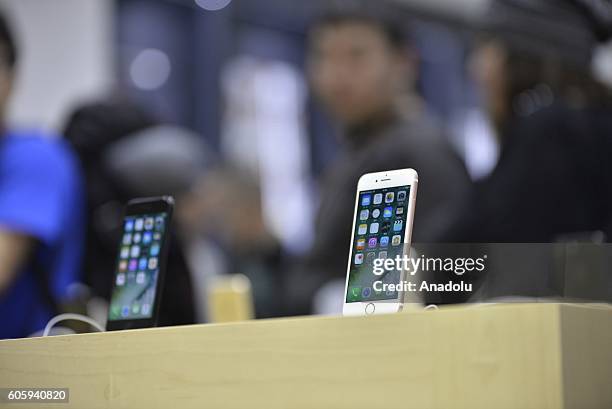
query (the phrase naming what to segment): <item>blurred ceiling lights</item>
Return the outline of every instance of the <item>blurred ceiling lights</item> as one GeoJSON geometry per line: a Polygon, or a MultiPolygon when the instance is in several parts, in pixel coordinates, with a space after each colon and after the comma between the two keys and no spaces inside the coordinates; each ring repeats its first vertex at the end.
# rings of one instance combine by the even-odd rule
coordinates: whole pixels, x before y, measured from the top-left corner
{"type": "Polygon", "coordinates": [[[197,5],[201,8],[208,11],[215,11],[223,9],[231,3],[231,0],[195,0],[196,5],[197,5]]]}
{"type": "Polygon", "coordinates": [[[139,52],[131,63],[129,72],[131,80],[137,88],[144,90],[154,90],[159,88],[165,84],[169,77],[171,72],[171,63],[166,53],[158,49],[148,48],[139,52]]]}

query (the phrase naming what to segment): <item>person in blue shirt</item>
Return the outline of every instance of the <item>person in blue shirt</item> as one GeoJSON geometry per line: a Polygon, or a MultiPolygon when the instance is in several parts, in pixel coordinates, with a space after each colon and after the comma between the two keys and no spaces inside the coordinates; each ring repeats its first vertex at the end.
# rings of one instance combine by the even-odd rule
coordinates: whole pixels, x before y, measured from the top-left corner
{"type": "MultiPolygon", "coordinates": [[[[9,131],[3,126],[4,120],[0,117],[0,339],[25,337],[43,329],[46,323],[57,311],[57,306],[66,298],[69,285],[79,280],[83,238],[83,208],[81,178],[76,159],[66,143],[58,138],[38,132],[9,131]]],[[[0,116],[4,113],[11,91],[17,56],[16,46],[5,19],[0,15],[0,116]]]]}

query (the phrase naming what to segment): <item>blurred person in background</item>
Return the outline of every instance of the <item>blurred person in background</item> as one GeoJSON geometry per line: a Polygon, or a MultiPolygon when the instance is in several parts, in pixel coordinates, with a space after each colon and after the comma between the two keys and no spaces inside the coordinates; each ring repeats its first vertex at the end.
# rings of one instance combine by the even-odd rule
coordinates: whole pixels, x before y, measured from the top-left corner
{"type": "Polygon", "coordinates": [[[559,1],[495,0],[485,19],[486,37],[479,43],[470,61],[470,69],[482,92],[485,108],[496,130],[501,146],[501,156],[492,174],[478,185],[474,196],[447,238],[452,241],[493,242],[552,242],[561,235],[579,232],[600,231],[612,233],[612,95],[608,88],[594,79],[590,70],[593,51],[598,44],[612,38],[612,3],[604,1],[559,1]]]}
{"type": "MultiPolygon", "coordinates": [[[[584,269],[568,268],[570,255],[558,257],[554,246],[507,246],[485,243],[545,243],[601,240],[612,235],[612,95],[607,87],[595,80],[591,72],[591,60],[597,44],[612,38],[612,4],[608,2],[507,0],[494,0],[484,18],[484,33],[469,61],[469,68],[481,91],[484,108],[495,130],[501,148],[498,163],[490,175],[476,184],[473,195],[444,239],[449,242],[483,243],[493,265],[489,271],[462,277],[481,285],[483,292],[471,301],[508,296],[550,297],[576,297],[576,289],[568,283],[584,282],[581,298],[602,297],[596,286],[609,286],[595,276],[600,267],[592,264],[595,258],[582,258],[573,252],[574,261],[579,260],[584,269]]],[[[466,301],[460,293],[438,293],[427,296],[427,303],[451,303],[466,301]]],[[[445,273],[435,273],[438,282],[447,282],[449,278],[445,273]]]]}
{"type": "Polygon", "coordinates": [[[69,285],[80,280],[80,267],[84,225],[81,178],[77,161],[68,145],[55,136],[35,131],[20,131],[7,129],[4,116],[15,80],[18,51],[6,19],[0,15],[0,122],[2,126],[0,141],[0,338],[25,337],[43,329],[48,320],[58,312],[59,305],[67,301],[69,285]]]}
{"type": "Polygon", "coordinates": [[[338,8],[321,15],[310,28],[308,64],[313,93],[343,130],[344,151],[328,171],[324,179],[316,222],[313,248],[302,268],[294,271],[288,283],[289,302],[295,313],[309,313],[313,295],[328,281],[345,277],[356,188],[359,177],[365,173],[412,167],[419,173],[419,189],[414,225],[413,241],[434,241],[453,218],[453,213],[470,188],[470,182],[465,168],[438,127],[427,114],[421,101],[415,91],[415,80],[418,74],[416,59],[409,45],[403,27],[405,23],[390,16],[391,10],[381,10],[380,4],[370,7],[362,3],[338,8]]]}
{"type": "MultiPolygon", "coordinates": [[[[130,102],[117,98],[91,103],[77,108],[69,117],[65,131],[66,138],[72,145],[78,156],[85,175],[87,208],[87,225],[85,257],[83,266],[85,283],[90,286],[94,296],[109,300],[122,226],[122,212],[128,200],[139,197],[174,195],[179,208],[183,196],[202,173],[206,159],[206,149],[200,137],[182,128],[161,124],[147,113],[130,102]]],[[[175,231],[171,239],[160,311],[160,325],[181,325],[195,322],[194,292],[190,268],[185,258],[182,238],[175,222],[175,231]]]]}
{"type": "Polygon", "coordinates": [[[216,269],[216,275],[229,274],[243,274],[250,279],[253,295],[256,318],[268,318],[283,314],[281,297],[285,258],[280,243],[270,231],[263,218],[261,191],[257,178],[247,171],[224,164],[204,174],[178,210],[177,214],[187,236],[204,239],[208,248],[200,247],[199,251],[207,256],[208,260],[201,260],[201,265],[208,265],[209,271],[205,272],[210,279],[216,269]],[[210,259],[220,255],[222,265],[215,269],[210,259]],[[211,246],[217,253],[209,251],[211,246]]]}

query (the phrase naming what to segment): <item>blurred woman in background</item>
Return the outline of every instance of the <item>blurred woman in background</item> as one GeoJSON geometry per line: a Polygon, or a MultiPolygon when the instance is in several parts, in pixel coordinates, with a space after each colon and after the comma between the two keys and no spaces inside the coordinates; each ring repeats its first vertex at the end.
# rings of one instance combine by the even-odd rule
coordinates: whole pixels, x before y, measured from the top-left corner
{"type": "MultiPolygon", "coordinates": [[[[605,15],[572,1],[495,0],[485,18],[485,38],[479,42],[469,62],[469,68],[481,91],[484,108],[496,132],[500,148],[500,157],[492,173],[485,179],[477,182],[470,201],[455,224],[444,237],[445,242],[483,243],[470,247],[490,256],[489,265],[483,273],[463,277],[481,285],[479,291],[470,301],[512,296],[547,297],[570,297],[573,291],[564,280],[556,281],[554,261],[560,265],[560,274],[565,274],[567,260],[558,258],[553,245],[531,246],[502,245],[489,243],[550,243],[571,240],[590,240],[612,234],[612,97],[607,87],[594,79],[590,69],[593,53],[598,43],[612,37],[612,24],[604,19],[605,15]]],[[[588,291],[579,296],[591,299],[595,286],[608,286],[609,278],[592,279],[596,270],[591,267],[581,279],[588,291]]],[[[467,301],[461,294],[436,294],[427,296],[427,303],[450,303],[467,301]]],[[[448,282],[449,275],[437,272],[433,280],[448,282]]]]}
{"type": "Polygon", "coordinates": [[[606,15],[578,1],[549,1],[495,0],[486,18],[486,39],[478,45],[470,61],[470,70],[481,89],[485,108],[497,132],[501,148],[500,159],[492,174],[477,186],[476,193],[452,233],[445,238],[449,241],[497,242],[550,242],[564,234],[599,230],[612,234],[612,170],[609,159],[612,152],[612,97],[608,88],[594,79],[590,71],[593,52],[598,44],[612,37],[612,22],[605,20],[606,15]]]}

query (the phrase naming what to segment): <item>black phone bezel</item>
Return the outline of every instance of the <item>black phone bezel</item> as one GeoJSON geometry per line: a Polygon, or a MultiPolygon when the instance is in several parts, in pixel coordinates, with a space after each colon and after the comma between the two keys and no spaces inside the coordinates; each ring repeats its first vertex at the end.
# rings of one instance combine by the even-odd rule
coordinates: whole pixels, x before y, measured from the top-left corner
{"type": "MultiPolygon", "coordinates": [[[[166,228],[162,237],[159,256],[159,266],[157,283],[155,293],[155,300],[152,309],[152,314],[151,318],[141,319],[109,320],[111,300],[109,302],[109,309],[107,316],[106,331],[156,327],[158,323],[162,291],[164,284],[166,272],[168,251],[171,233],[172,217],[174,206],[174,199],[170,196],[133,199],[128,202],[122,217],[122,231],[121,238],[123,235],[123,221],[126,216],[153,213],[160,213],[164,212],[168,215],[166,224],[166,228]]],[[[111,297],[116,284],[117,266],[113,272],[113,281],[111,293],[111,297]]],[[[116,249],[119,253],[121,246],[120,242],[116,249]]],[[[117,252],[116,260],[120,259],[117,252]]]]}

